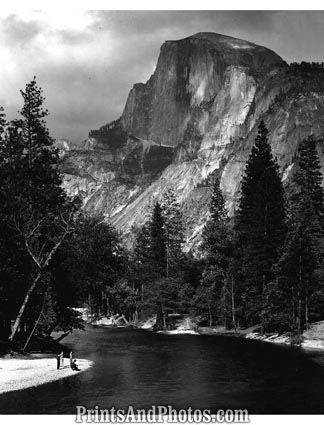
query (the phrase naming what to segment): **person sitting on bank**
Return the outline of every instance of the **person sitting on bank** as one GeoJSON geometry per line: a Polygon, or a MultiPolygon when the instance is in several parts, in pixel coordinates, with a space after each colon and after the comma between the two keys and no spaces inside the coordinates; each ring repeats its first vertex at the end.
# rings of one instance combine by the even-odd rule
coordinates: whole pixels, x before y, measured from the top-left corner
{"type": "Polygon", "coordinates": [[[80,371],[80,370],[77,364],[76,365],[76,360],[73,360],[71,364],[71,369],[75,371],[80,371]]]}

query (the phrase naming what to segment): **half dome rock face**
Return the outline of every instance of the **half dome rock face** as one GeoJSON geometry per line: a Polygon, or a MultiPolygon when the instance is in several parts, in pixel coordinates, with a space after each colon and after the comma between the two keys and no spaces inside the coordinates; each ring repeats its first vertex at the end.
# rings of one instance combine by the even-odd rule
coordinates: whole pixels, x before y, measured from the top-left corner
{"type": "MultiPolygon", "coordinates": [[[[270,50],[245,41],[213,33],[199,33],[179,41],[166,41],[162,46],[155,72],[146,84],[135,84],[130,93],[122,117],[122,122],[126,131],[139,137],[170,146],[177,146],[183,137],[193,109],[205,103],[212,102],[225,85],[229,86],[229,79],[239,79],[235,87],[246,77],[248,85],[253,85],[253,81],[275,67],[284,65],[284,61],[280,57],[270,50]]],[[[239,94],[244,96],[244,87],[239,94]]],[[[229,94],[235,97],[235,92],[229,94]]],[[[240,83],[244,85],[244,81],[240,83]]]]}
{"type": "Polygon", "coordinates": [[[128,235],[132,227],[142,225],[150,216],[154,203],[160,200],[165,190],[172,187],[181,205],[186,227],[186,249],[190,249],[199,243],[201,232],[208,215],[212,176],[219,175],[230,215],[234,212],[239,196],[240,183],[244,168],[256,135],[259,122],[263,119],[269,131],[269,138],[273,152],[278,160],[284,182],[288,184],[298,143],[312,133],[316,138],[324,172],[324,70],[322,66],[309,64],[288,65],[273,51],[246,41],[213,33],[200,33],[178,41],[167,41],[162,45],[155,72],[146,83],[135,84],[130,92],[121,118],[92,131],[80,150],[67,151],[63,161],[62,169],[65,174],[64,188],[72,194],[79,193],[88,211],[102,214],[124,234],[128,235]]]}

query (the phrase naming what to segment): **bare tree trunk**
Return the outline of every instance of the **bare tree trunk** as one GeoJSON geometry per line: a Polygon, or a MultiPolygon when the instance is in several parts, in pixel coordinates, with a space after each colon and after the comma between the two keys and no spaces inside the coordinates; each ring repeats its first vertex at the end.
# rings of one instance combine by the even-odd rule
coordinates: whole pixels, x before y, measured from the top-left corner
{"type": "Polygon", "coordinates": [[[298,311],[297,328],[297,339],[298,345],[300,344],[301,340],[301,313],[302,307],[301,296],[299,293],[298,307],[298,311]]]}
{"type": "Polygon", "coordinates": [[[21,321],[21,319],[25,310],[30,297],[33,291],[41,277],[42,273],[43,272],[39,271],[36,277],[33,281],[26,294],[23,302],[20,308],[19,312],[13,325],[11,333],[9,337],[9,341],[12,342],[15,335],[17,331],[21,321]]]}
{"type": "Polygon", "coordinates": [[[309,311],[308,302],[309,302],[308,298],[309,298],[308,292],[309,286],[309,282],[307,278],[306,282],[306,286],[305,303],[305,328],[308,329],[309,327],[309,311]]]}
{"type": "Polygon", "coordinates": [[[166,275],[168,279],[169,276],[169,247],[167,244],[167,258],[166,271],[166,275]]]}
{"type": "Polygon", "coordinates": [[[302,259],[300,254],[299,259],[299,280],[298,297],[298,301],[297,320],[297,341],[298,345],[300,344],[301,340],[301,320],[302,302],[301,298],[302,294],[302,259]]]}
{"type": "Polygon", "coordinates": [[[141,288],[141,319],[143,322],[144,318],[144,311],[143,307],[144,303],[144,285],[142,281],[141,288]]]}
{"type": "Polygon", "coordinates": [[[162,305],[160,304],[157,309],[157,311],[155,327],[156,330],[160,330],[164,328],[164,321],[162,305]]]}
{"type": "Polygon", "coordinates": [[[166,259],[166,275],[168,279],[169,276],[169,249],[170,243],[169,232],[167,229],[167,242],[166,259]]]}
{"type": "Polygon", "coordinates": [[[222,290],[222,306],[223,324],[224,328],[226,329],[226,310],[226,292],[227,288],[226,287],[226,283],[224,283],[222,290]]]}
{"type": "Polygon", "coordinates": [[[295,291],[293,286],[291,289],[291,325],[290,323],[291,331],[291,337],[293,337],[295,332],[296,326],[296,320],[295,301],[295,291]]]}
{"type": "Polygon", "coordinates": [[[212,319],[211,308],[209,304],[208,305],[209,319],[209,326],[212,327],[212,323],[213,323],[212,319]]]}
{"type": "Polygon", "coordinates": [[[261,309],[262,307],[261,314],[261,334],[265,333],[264,332],[264,317],[265,299],[264,301],[265,295],[265,276],[263,273],[262,280],[262,285],[261,302],[261,309]]]}
{"type": "Polygon", "coordinates": [[[128,327],[130,325],[129,321],[125,318],[124,313],[121,317],[124,321],[124,322],[128,327]]]}
{"type": "Polygon", "coordinates": [[[138,322],[138,312],[137,307],[134,313],[133,319],[133,323],[135,326],[138,322]]]}
{"type": "Polygon", "coordinates": [[[91,317],[92,315],[92,304],[91,299],[91,295],[89,292],[88,297],[88,302],[90,314],[91,317]]]}
{"type": "Polygon", "coordinates": [[[41,310],[36,322],[35,323],[33,328],[28,338],[27,339],[25,344],[23,348],[23,351],[25,351],[34,333],[39,322],[41,316],[43,312],[44,306],[44,302],[43,302],[41,310]]]}
{"type": "Polygon", "coordinates": [[[235,306],[234,289],[234,279],[232,276],[231,283],[231,297],[232,315],[232,321],[235,331],[236,329],[236,325],[235,310],[235,306]]]}
{"type": "MultiPolygon", "coordinates": [[[[41,263],[39,259],[36,258],[31,249],[27,239],[25,239],[25,245],[28,252],[38,268],[38,273],[33,281],[26,294],[17,316],[10,335],[9,337],[9,341],[12,342],[21,322],[21,319],[25,310],[30,297],[41,277],[43,272],[48,265],[52,257],[55,253],[61,244],[68,233],[68,231],[65,231],[61,238],[55,245],[48,254],[44,262],[41,263]]],[[[38,227],[38,224],[34,230],[38,227]]]]}

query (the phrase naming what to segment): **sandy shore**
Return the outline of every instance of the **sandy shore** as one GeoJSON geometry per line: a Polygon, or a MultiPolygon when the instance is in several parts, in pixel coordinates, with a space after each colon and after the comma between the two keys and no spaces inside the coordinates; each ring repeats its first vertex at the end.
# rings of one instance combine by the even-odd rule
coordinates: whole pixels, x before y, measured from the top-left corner
{"type": "Polygon", "coordinates": [[[0,359],[0,394],[12,391],[20,390],[58,380],[81,373],[91,367],[92,363],[91,361],[83,359],[77,359],[77,364],[81,371],[73,371],[69,366],[69,359],[64,359],[64,368],[57,370],[56,367],[56,357],[51,358],[35,359],[0,359]]]}
{"type": "MultiPolygon", "coordinates": [[[[258,333],[251,333],[244,336],[248,339],[252,339],[270,343],[285,345],[292,345],[289,336],[283,335],[273,334],[269,336],[258,333]]],[[[324,351],[324,339],[315,339],[307,338],[304,336],[301,344],[301,348],[308,350],[324,351]]]]}
{"type": "MultiPolygon", "coordinates": [[[[223,326],[213,327],[194,327],[190,321],[187,323],[183,323],[174,330],[165,330],[157,332],[168,335],[180,335],[184,334],[197,335],[214,335],[231,336],[261,341],[269,343],[285,345],[291,345],[290,337],[286,334],[282,335],[276,334],[263,335],[255,330],[260,326],[256,326],[249,328],[240,330],[235,332],[230,330],[226,330],[223,326]]],[[[310,329],[304,332],[302,340],[301,347],[306,350],[317,351],[324,351],[324,321],[313,323],[310,327],[310,329]]],[[[150,329],[149,326],[143,326],[142,329],[150,329]]]]}

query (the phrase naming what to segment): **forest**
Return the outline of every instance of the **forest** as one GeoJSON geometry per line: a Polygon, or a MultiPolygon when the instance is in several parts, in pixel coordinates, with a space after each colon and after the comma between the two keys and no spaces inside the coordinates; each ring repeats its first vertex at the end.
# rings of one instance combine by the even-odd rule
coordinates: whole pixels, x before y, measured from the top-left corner
{"type": "Polygon", "coordinates": [[[316,146],[318,141],[311,135],[299,143],[289,185],[283,186],[278,165],[268,141],[268,130],[262,120],[242,178],[240,197],[234,217],[229,217],[218,178],[211,181],[209,218],[203,230],[199,254],[185,253],[183,249],[185,229],[180,204],[171,188],[167,188],[161,200],[155,203],[150,219],[140,228],[133,228],[133,245],[131,249],[126,248],[121,235],[103,217],[87,215],[82,209],[80,199],[69,197],[61,187],[60,162],[59,154],[47,128],[43,94],[34,77],[21,92],[23,104],[18,118],[8,122],[2,107],[0,113],[0,339],[4,347],[27,350],[32,338],[49,338],[53,331],[60,331],[63,336],[84,325],[80,315],[73,307],[87,307],[93,318],[121,314],[134,327],[151,316],[156,316],[155,330],[172,327],[171,315],[175,313],[196,317],[207,326],[223,326],[234,331],[259,324],[261,333],[289,333],[294,344],[300,344],[303,332],[310,323],[324,319],[324,237],[324,202],[319,158],[316,146]]]}

